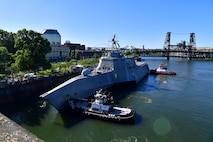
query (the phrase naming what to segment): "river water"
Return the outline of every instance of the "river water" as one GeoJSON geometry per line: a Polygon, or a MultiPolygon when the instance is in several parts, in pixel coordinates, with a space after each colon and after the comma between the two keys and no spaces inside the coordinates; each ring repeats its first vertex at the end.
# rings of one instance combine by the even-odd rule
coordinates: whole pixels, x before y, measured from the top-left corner
{"type": "Polygon", "coordinates": [[[154,69],[161,63],[167,64],[168,70],[174,71],[178,74],[176,76],[154,75],[149,75],[135,87],[124,91],[120,88],[118,93],[124,97],[117,97],[118,105],[128,106],[135,109],[137,113],[134,124],[120,124],[76,116],[69,113],[60,113],[50,105],[45,108],[40,108],[41,102],[34,103],[16,112],[11,113],[7,115],[23,127],[47,142],[86,142],[153,142],[213,142],[213,62],[209,61],[187,61],[186,59],[178,58],[172,58],[168,61],[164,58],[147,58],[145,60],[149,65],[150,69],[154,69]]]}

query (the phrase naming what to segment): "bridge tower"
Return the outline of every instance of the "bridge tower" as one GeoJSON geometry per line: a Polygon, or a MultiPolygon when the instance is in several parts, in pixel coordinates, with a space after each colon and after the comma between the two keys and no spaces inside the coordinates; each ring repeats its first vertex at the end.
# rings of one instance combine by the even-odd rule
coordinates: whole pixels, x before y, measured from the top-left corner
{"type": "Polygon", "coordinates": [[[188,47],[188,51],[189,55],[188,53],[188,59],[191,60],[191,59],[194,54],[195,49],[196,51],[196,44],[195,37],[195,33],[190,33],[190,37],[189,42],[190,40],[188,47]]]}
{"type": "Polygon", "coordinates": [[[164,44],[164,50],[166,51],[165,54],[166,52],[165,56],[167,57],[167,60],[169,60],[170,46],[171,45],[170,42],[171,32],[167,32],[166,37],[164,44]]]}

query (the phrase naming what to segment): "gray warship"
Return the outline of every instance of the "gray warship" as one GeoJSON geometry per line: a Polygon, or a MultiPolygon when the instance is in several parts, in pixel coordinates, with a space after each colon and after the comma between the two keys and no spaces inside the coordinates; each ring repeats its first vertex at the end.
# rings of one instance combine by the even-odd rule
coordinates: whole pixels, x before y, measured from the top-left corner
{"type": "Polygon", "coordinates": [[[68,102],[69,98],[86,98],[92,96],[95,92],[101,88],[106,89],[115,85],[126,83],[137,83],[143,79],[149,72],[149,68],[147,62],[140,62],[136,61],[133,57],[126,57],[122,52],[119,47],[119,45],[114,36],[112,39],[112,49],[107,56],[103,56],[100,58],[98,66],[91,72],[87,69],[82,71],[82,74],[68,80],[56,87],[40,96],[46,100],[59,111],[63,110],[67,105],[68,107],[68,102]]]}

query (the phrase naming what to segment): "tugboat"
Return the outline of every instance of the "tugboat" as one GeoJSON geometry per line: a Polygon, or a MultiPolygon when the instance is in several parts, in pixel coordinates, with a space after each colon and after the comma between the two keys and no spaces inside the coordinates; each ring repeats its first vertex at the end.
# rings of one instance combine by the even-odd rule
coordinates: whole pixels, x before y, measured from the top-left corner
{"type": "Polygon", "coordinates": [[[162,64],[160,64],[157,69],[154,69],[150,70],[150,74],[154,74],[165,75],[176,75],[176,72],[172,71],[168,71],[167,68],[168,67],[162,64]]]}
{"type": "Polygon", "coordinates": [[[100,58],[98,66],[91,72],[88,68],[83,70],[81,75],[75,77],[68,80],[56,87],[43,94],[40,96],[46,100],[59,111],[61,111],[67,107],[69,107],[67,99],[76,97],[79,98],[87,98],[93,95],[93,93],[101,88],[103,89],[107,89],[111,87],[122,85],[130,85],[128,84],[134,85],[143,79],[149,72],[149,68],[147,62],[138,62],[132,57],[126,57],[121,50],[119,45],[114,36],[112,40],[112,49],[108,52],[107,56],[103,56],[100,58]]]}
{"type": "Polygon", "coordinates": [[[113,105],[114,101],[112,96],[110,95],[106,95],[104,91],[102,89],[98,91],[97,90],[95,96],[94,94],[94,99],[88,100],[89,99],[79,98],[70,98],[68,101],[71,108],[74,111],[89,117],[105,120],[109,121],[130,123],[134,122],[135,114],[136,111],[133,109],[126,107],[117,106],[113,105]]]}

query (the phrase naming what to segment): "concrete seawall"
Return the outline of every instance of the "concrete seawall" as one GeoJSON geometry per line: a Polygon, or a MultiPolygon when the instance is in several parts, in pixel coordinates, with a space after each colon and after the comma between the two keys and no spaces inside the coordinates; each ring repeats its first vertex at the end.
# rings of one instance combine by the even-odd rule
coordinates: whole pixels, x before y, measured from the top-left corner
{"type": "Polygon", "coordinates": [[[51,76],[49,77],[43,77],[38,79],[32,80],[27,83],[18,84],[7,86],[3,88],[0,88],[0,107],[6,105],[19,102],[20,103],[25,101],[26,100],[38,98],[41,94],[53,88],[67,80],[79,74],[80,73],[67,73],[67,74],[51,76]]]}
{"type": "Polygon", "coordinates": [[[40,139],[36,136],[20,126],[2,114],[0,112],[0,141],[3,142],[44,142],[44,141],[40,139]]]}

